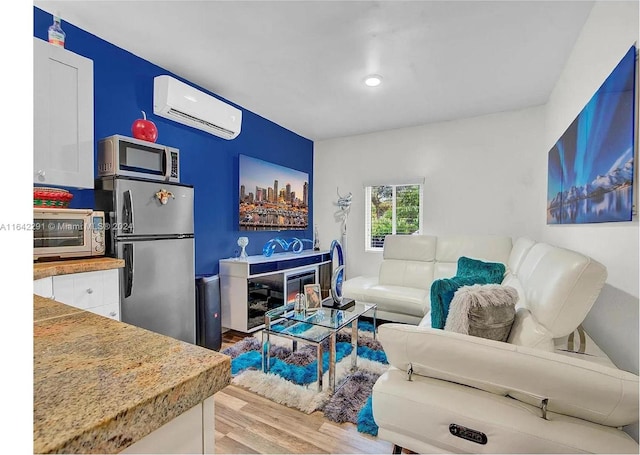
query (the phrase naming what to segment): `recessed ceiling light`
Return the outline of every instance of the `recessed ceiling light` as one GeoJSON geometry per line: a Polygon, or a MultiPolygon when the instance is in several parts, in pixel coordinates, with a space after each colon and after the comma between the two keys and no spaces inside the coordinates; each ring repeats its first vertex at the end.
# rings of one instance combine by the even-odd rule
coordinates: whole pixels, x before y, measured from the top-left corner
{"type": "Polygon", "coordinates": [[[382,76],[374,74],[366,77],[364,81],[365,85],[369,86],[370,87],[375,87],[381,84],[382,80],[382,76]]]}

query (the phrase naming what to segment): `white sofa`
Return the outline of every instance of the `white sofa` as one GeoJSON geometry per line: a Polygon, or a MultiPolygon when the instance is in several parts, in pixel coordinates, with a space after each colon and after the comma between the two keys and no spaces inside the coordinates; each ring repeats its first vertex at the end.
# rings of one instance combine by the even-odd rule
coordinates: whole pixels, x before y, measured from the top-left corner
{"type": "Polygon", "coordinates": [[[424,235],[390,235],[385,238],[383,257],[378,276],[356,277],[343,282],[343,296],[360,302],[377,304],[377,315],[380,320],[418,324],[428,312],[430,308],[430,290],[432,282],[437,279],[455,276],[459,257],[464,256],[507,264],[512,248],[512,238],[504,236],[452,236],[440,237],[424,235]]]}
{"type": "Polygon", "coordinates": [[[459,453],[638,453],[639,445],[620,428],[638,421],[638,376],[618,369],[587,335],[581,331],[580,347],[576,346],[573,336],[598,296],[607,276],[605,267],[582,254],[523,238],[517,239],[511,246],[511,239],[500,237],[455,237],[406,236],[386,238],[385,256],[379,280],[356,278],[345,282],[345,295],[377,303],[388,319],[412,322],[424,315],[417,325],[391,323],[380,325],[378,335],[391,366],[377,381],[373,390],[373,416],[379,427],[379,437],[418,453],[450,452],[459,453]],[[427,280],[455,275],[456,255],[503,262],[507,270],[503,283],[517,288],[519,296],[515,321],[507,343],[430,328],[428,285],[418,288],[421,273],[427,273],[427,280]],[[385,288],[395,297],[384,298],[385,288]]]}

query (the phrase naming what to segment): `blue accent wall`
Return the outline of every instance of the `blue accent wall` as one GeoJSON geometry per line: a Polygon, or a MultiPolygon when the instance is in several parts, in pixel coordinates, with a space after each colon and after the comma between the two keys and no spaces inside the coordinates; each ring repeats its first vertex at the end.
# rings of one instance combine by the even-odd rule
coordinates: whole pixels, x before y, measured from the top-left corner
{"type": "MultiPolygon", "coordinates": [[[[312,206],[313,182],[313,142],[227,100],[185,79],[108,42],[63,20],[62,27],[66,34],[65,48],[94,61],[94,136],[96,144],[99,139],[115,134],[131,136],[131,124],[145,111],[147,118],[155,123],[158,129],[158,144],[180,148],[181,182],[195,186],[195,254],[196,275],[208,275],[218,273],[218,259],[234,256],[238,249],[237,240],[240,235],[249,237],[248,255],[261,254],[263,245],[274,236],[289,238],[294,237],[311,239],[313,234],[312,206]],[[309,173],[309,226],[306,230],[288,231],[240,232],[238,225],[239,184],[238,179],[239,153],[309,173]],[[243,117],[241,134],[235,139],[229,141],[171,121],[153,114],[153,77],[168,74],[241,109],[243,117]]],[[[47,41],[47,28],[52,24],[52,15],[34,6],[34,36],[47,41]]],[[[82,208],[94,207],[93,190],[70,190],[75,194],[71,207],[82,208]]],[[[97,159],[94,171],[97,176],[97,159]]]]}

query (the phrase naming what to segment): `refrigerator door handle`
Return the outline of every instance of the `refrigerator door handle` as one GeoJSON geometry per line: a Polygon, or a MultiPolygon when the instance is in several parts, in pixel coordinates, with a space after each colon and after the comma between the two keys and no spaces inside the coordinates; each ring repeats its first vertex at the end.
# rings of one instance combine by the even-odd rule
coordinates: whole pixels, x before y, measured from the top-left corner
{"type": "Polygon", "coordinates": [[[134,221],[134,213],[132,193],[131,190],[126,190],[123,195],[124,196],[123,209],[123,218],[122,231],[123,233],[132,234],[134,233],[133,225],[134,221]]]}
{"type": "Polygon", "coordinates": [[[125,262],[124,271],[124,281],[125,279],[124,288],[124,297],[126,298],[131,296],[133,287],[134,275],[134,255],[133,251],[134,245],[129,243],[123,245],[123,258],[125,262]]]}
{"type": "Polygon", "coordinates": [[[170,154],[165,146],[163,153],[164,161],[164,180],[168,182],[170,178],[171,171],[170,154]]]}

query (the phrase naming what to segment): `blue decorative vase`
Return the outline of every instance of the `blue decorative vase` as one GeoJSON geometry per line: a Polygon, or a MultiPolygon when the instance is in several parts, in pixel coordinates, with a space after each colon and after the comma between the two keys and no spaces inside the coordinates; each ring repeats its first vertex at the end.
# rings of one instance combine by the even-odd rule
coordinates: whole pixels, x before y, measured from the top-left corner
{"type": "Polygon", "coordinates": [[[331,282],[331,296],[335,304],[341,304],[343,299],[342,292],[342,286],[344,279],[344,258],[341,244],[336,240],[334,240],[331,245],[330,250],[330,259],[333,265],[334,258],[337,258],[338,266],[333,272],[331,282]]]}

